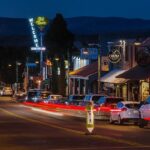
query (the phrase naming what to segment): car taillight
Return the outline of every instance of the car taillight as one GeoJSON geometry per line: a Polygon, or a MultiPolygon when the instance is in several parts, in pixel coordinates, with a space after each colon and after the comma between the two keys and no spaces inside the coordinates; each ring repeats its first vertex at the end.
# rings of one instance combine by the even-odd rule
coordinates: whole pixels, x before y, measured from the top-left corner
{"type": "Polygon", "coordinates": [[[121,111],[127,111],[127,108],[122,108],[121,111]]]}

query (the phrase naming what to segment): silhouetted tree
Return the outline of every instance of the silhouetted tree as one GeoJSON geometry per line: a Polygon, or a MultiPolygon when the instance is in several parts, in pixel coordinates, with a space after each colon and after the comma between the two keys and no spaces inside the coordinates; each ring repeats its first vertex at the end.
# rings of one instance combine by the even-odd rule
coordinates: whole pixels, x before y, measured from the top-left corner
{"type": "Polygon", "coordinates": [[[46,45],[49,51],[48,50],[48,55],[52,58],[53,68],[52,83],[53,81],[53,92],[65,95],[66,80],[65,82],[65,67],[64,60],[67,59],[67,55],[69,51],[71,57],[72,52],[72,48],[74,39],[74,35],[67,29],[67,24],[62,15],[60,14],[56,14],[56,16],[52,21],[47,31],[47,33],[45,37],[46,45]],[[56,69],[58,66],[59,64],[60,70],[60,75],[57,75],[57,71],[56,69]],[[60,60],[56,62],[55,59],[57,56],[59,59],[60,60]]]}

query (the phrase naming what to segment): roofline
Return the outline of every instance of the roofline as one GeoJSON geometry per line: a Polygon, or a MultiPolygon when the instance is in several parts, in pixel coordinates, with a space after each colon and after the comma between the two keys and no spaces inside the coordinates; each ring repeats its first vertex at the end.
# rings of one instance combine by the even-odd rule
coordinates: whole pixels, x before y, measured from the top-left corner
{"type": "Polygon", "coordinates": [[[87,77],[76,75],[69,75],[69,78],[73,78],[82,79],[89,80],[89,76],[93,75],[97,73],[97,71],[94,73],[92,73],[86,76],[87,77]]]}

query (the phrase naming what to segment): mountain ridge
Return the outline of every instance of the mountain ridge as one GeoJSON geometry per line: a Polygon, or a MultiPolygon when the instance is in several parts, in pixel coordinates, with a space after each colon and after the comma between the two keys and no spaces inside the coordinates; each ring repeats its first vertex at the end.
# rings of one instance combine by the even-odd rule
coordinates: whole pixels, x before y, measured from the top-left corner
{"type": "MultiPolygon", "coordinates": [[[[146,36],[150,36],[150,20],[149,20],[137,18],[130,19],[132,18],[112,17],[96,17],[90,16],[92,17],[86,16],[87,17],[83,16],[79,17],[65,18],[66,22],[67,22],[68,28],[75,36],[88,36],[97,35],[99,34],[105,37],[106,36],[110,36],[111,38],[112,34],[115,37],[119,36],[120,37],[129,37],[146,36]]],[[[26,45],[28,42],[29,44],[28,45],[33,45],[32,35],[30,26],[27,18],[9,18],[3,17],[1,18],[0,19],[0,45],[2,45],[4,40],[8,37],[8,41],[4,42],[6,46],[9,42],[12,45],[18,44],[18,43],[17,39],[16,41],[14,40],[19,38],[20,36],[22,40],[20,41],[22,45],[26,45]]]]}

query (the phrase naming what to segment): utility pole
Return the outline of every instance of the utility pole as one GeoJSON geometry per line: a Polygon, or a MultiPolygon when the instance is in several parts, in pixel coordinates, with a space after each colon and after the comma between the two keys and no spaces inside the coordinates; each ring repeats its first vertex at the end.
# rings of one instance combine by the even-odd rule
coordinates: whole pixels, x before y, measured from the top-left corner
{"type": "Polygon", "coordinates": [[[68,48],[67,54],[68,66],[67,75],[67,79],[68,88],[67,91],[68,89],[67,93],[69,97],[70,94],[70,81],[69,77],[70,67],[70,61],[69,57],[70,59],[69,50],[68,48]]]}
{"type": "Polygon", "coordinates": [[[100,53],[100,46],[98,46],[98,94],[100,94],[101,90],[100,80],[101,74],[101,60],[100,56],[101,58],[100,53]]]}

